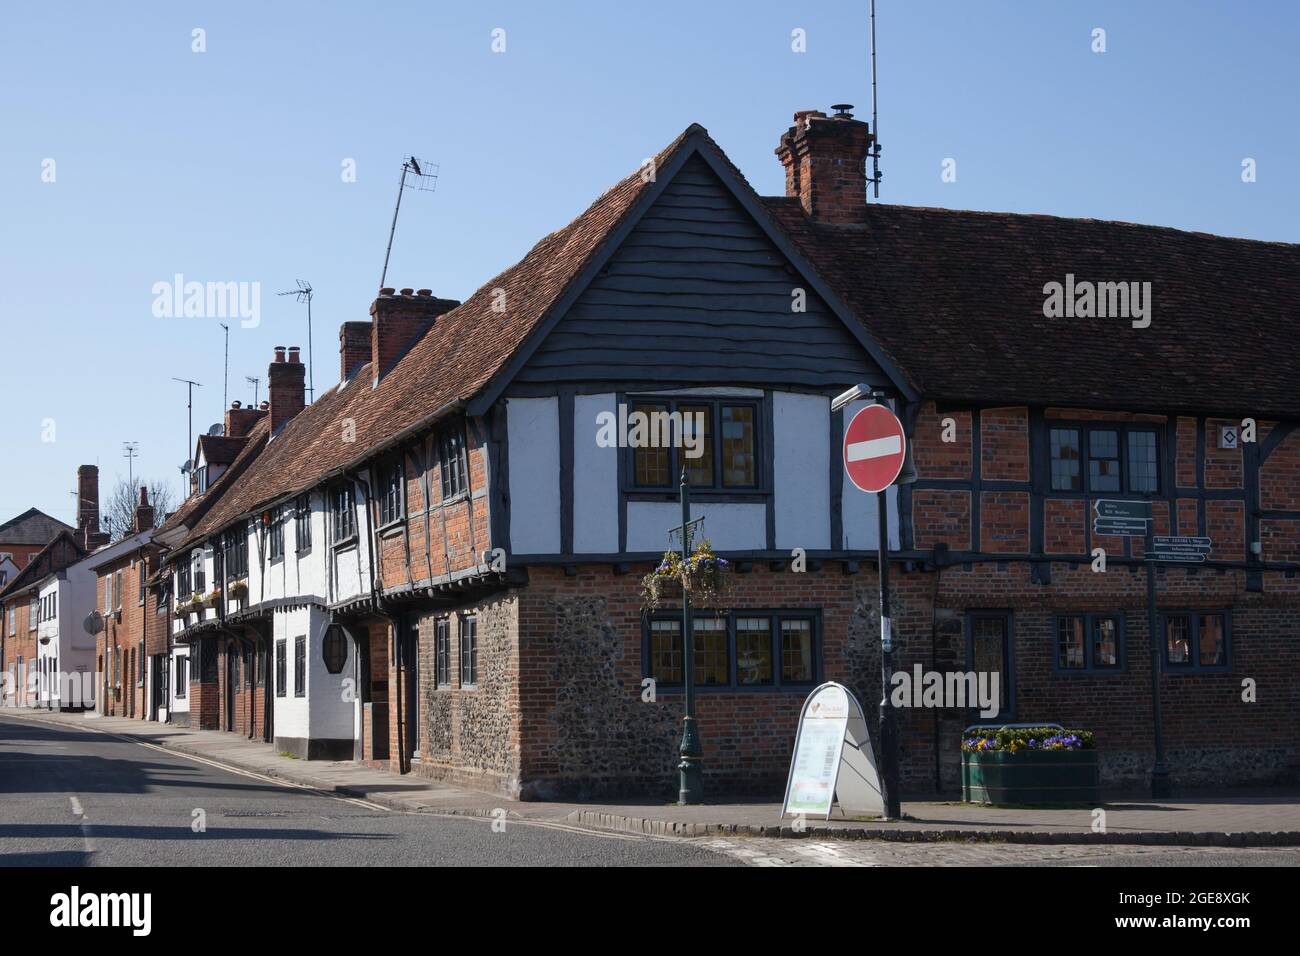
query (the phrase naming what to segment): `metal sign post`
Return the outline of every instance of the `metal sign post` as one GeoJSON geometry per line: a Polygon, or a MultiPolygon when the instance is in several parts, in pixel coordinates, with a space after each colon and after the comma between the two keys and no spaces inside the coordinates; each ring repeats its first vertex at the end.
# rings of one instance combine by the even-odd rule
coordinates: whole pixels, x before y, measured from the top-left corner
{"type": "Polygon", "coordinates": [[[1151,793],[1154,798],[1161,798],[1170,796],[1169,772],[1165,762],[1160,689],[1160,673],[1162,667],[1156,598],[1155,563],[1153,552],[1154,534],[1149,529],[1145,539],[1144,555],[1146,564],[1148,621],[1148,630],[1151,646],[1151,693],[1153,706],[1155,762],[1151,774],[1151,793]]]}
{"type": "Polygon", "coordinates": [[[914,469],[904,476],[904,468],[908,461],[908,445],[902,423],[886,404],[884,392],[860,384],[836,397],[831,404],[833,409],[842,408],[856,400],[869,397],[876,402],[860,410],[845,429],[843,455],[846,471],[854,485],[863,491],[875,494],[877,500],[878,526],[877,564],[878,568],[882,695],[880,705],[881,766],[883,782],[884,819],[897,820],[901,815],[897,731],[890,695],[893,643],[889,588],[889,534],[887,488],[894,483],[915,480],[914,469]]]}

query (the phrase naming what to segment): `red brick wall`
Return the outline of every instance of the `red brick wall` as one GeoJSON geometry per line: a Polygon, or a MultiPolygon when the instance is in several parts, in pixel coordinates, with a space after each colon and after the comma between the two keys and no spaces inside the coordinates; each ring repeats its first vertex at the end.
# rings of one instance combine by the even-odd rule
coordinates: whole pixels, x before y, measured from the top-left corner
{"type": "Polygon", "coordinates": [[[489,546],[489,525],[488,498],[484,493],[487,476],[486,450],[471,426],[467,440],[467,469],[470,494],[445,503],[441,501],[441,471],[437,461],[436,440],[403,451],[406,476],[406,520],[385,531],[379,542],[379,566],[383,589],[390,589],[413,583],[425,582],[480,565],[481,555],[489,546]],[[427,463],[432,509],[426,509],[421,461],[427,463]]]}
{"type": "MultiPolygon", "coordinates": [[[[1051,586],[1030,584],[1028,562],[1012,562],[1002,570],[992,562],[934,572],[893,575],[896,669],[966,670],[965,613],[974,608],[1011,610],[1017,720],[1052,721],[1096,731],[1103,753],[1104,780],[1112,787],[1142,787],[1151,762],[1150,646],[1147,642],[1144,575],[1122,567],[1097,575],[1087,564],[1057,563],[1051,586]],[[1119,612],[1125,619],[1124,667],[1115,674],[1062,674],[1053,669],[1055,613],[1119,612]]],[[[661,689],[656,703],[642,702],[641,572],[617,576],[606,566],[583,566],[570,578],[557,568],[532,567],[529,586],[518,591],[520,789],[527,798],[586,796],[626,791],[672,795],[680,727],[681,695],[661,689]]],[[[1232,668],[1226,673],[1168,674],[1161,677],[1166,739],[1176,778],[1187,784],[1275,782],[1300,769],[1300,752],[1291,715],[1300,704],[1300,688],[1291,675],[1300,661],[1300,620],[1293,612],[1300,583],[1290,579],[1284,592],[1244,595],[1241,572],[1193,573],[1176,568],[1159,572],[1161,608],[1233,608],[1232,668]],[[1253,677],[1260,690],[1257,704],[1240,700],[1243,677],[1253,677]]],[[[737,576],[733,608],[821,608],[823,676],[853,688],[873,728],[880,694],[875,575],[846,573],[832,562],[816,573],[771,572],[764,564],[737,576]]],[[[796,693],[700,692],[697,711],[710,792],[756,790],[772,798],[785,778],[804,689],[796,693]]],[[[903,775],[910,794],[957,787],[957,745],[963,725],[978,719],[962,710],[906,709],[901,713],[903,775]]]]}
{"type": "Polygon", "coordinates": [[[1029,450],[1028,413],[1026,408],[1004,408],[1000,409],[984,409],[981,413],[981,475],[983,479],[1029,481],[1029,450]]]}
{"type": "Polygon", "coordinates": [[[37,657],[36,629],[28,627],[30,605],[40,600],[34,595],[11,598],[0,608],[4,617],[4,661],[6,673],[11,665],[15,665],[16,682],[21,686],[10,688],[10,696],[5,699],[5,705],[15,705],[28,697],[22,671],[16,668],[18,657],[22,656],[25,667],[37,657]],[[8,628],[8,617],[11,606],[14,611],[14,628],[12,634],[8,628]]]}

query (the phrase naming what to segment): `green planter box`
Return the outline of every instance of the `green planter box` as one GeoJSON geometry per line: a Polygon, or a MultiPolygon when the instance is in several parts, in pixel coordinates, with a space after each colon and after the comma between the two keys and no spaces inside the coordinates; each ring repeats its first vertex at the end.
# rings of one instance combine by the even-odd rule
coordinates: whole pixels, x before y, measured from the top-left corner
{"type": "Polygon", "coordinates": [[[1096,805],[1100,802],[1097,750],[993,752],[962,753],[963,801],[988,804],[1085,804],[1096,805]]]}

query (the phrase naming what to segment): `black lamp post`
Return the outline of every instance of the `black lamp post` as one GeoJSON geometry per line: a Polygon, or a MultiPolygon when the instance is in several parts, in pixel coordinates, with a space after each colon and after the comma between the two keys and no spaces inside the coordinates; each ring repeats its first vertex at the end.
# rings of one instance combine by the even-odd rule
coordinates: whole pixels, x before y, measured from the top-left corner
{"type": "MultiPolygon", "coordinates": [[[[696,727],[692,620],[689,590],[683,583],[683,599],[682,603],[684,704],[683,731],[680,746],[679,779],[679,805],[703,803],[703,769],[702,750],[696,727]]],[[[680,497],[682,513],[681,538],[681,557],[684,564],[690,558],[690,509],[688,475],[684,465],[680,477],[680,497]]]]}

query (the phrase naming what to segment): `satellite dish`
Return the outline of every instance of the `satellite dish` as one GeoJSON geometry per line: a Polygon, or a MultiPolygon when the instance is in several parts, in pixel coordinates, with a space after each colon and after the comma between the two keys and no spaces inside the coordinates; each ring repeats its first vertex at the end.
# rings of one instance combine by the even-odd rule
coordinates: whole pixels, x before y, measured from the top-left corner
{"type": "Polygon", "coordinates": [[[207,433],[210,436],[220,437],[224,435],[224,425],[220,423],[218,423],[211,425],[207,433]]]}
{"type": "Polygon", "coordinates": [[[88,634],[95,635],[101,632],[104,628],[104,619],[98,610],[94,610],[85,619],[83,623],[83,627],[88,634]]]}
{"type": "Polygon", "coordinates": [[[179,468],[182,474],[187,474],[191,472],[193,467],[192,460],[188,460],[183,464],[179,468]]]}

